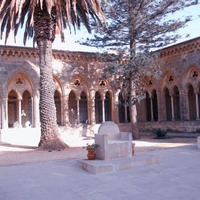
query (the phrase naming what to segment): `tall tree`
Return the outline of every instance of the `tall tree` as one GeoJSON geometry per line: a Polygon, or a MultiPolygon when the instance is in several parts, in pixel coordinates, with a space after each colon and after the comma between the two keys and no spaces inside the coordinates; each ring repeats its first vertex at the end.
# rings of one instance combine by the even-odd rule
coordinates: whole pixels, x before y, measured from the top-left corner
{"type": "Polygon", "coordinates": [[[133,134],[133,138],[139,138],[139,132],[137,126],[137,114],[135,102],[139,101],[138,94],[142,94],[147,76],[151,77],[159,74],[158,52],[151,52],[177,41],[181,37],[175,31],[185,26],[187,22],[191,20],[191,17],[187,16],[177,18],[176,13],[188,6],[197,3],[195,0],[142,0],[113,0],[111,3],[111,10],[105,10],[105,15],[108,23],[108,27],[106,30],[96,25],[93,37],[82,43],[100,48],[115,53],[113,60],[110,65],[111,66],[105,70],[110,78],[112,73],[114,82],[119,82],[120,88],[125,93],[131,91],[130,98],[131,118],[133,134]]]}
{"type": "Polygon", "coordinates": [[[34,43],[36,42],[39,50],[40,64],[40,101],[39,106],[40,110],[41,132],[41,137],[39,145],[42,149],[53,150],[58,150],[63,149],[67,146],[61,139],[58,132],[58,128],[56,122],[56,110],[54,102],[54,86],[52,70],[52,44],[55,38],[56,29],[58,29],[61,36],[62,42],[65,39],[63,30],[68,27],[71,31],[71,25],[75,30],[80,27],[82,22],[90,33],[91,31],[89,17],[98,22],[104,21],[104,15],[101,6],[100,0],[0,0],[0,13],[1,39],[5,31],[5,42],[6,44],[10,32],[13,31],[15,36],[17,35],[18,31],[21,27],[24,27],[24,45],[29,37],[33,37],[34,43]]]}

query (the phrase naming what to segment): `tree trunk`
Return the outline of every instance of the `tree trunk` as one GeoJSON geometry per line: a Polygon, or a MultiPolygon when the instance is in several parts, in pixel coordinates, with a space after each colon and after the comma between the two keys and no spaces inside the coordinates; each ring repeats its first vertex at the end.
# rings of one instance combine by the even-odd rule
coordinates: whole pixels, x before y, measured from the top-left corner
{"type": "Polygon", "coordinates": [[[46,6],[44,2],[43,8],[42,10],[39,4],[36,6],[36,10],[34,16],[35,39],[37,43],[39,49],[40,65],[40,100],[39,107],[40,111],[41,133],[41,138],[39,144],[39,148],[47,150],[59,150],[63,149],[67,146],[60,138],[56,121],[56,111],[54,99],[54,87],[52,67],[52,42],[54,41],[55,37],[56,18],[55,7],[51,12],[51,16],[47,11],[46,6]]]}
{"type": "MultiPolygon", "coordinates": [[[[130,74],[130,83],[131,87],[130,88],[131,92],[130,105],[130,112],[132,131],[132,135],[133,139],[139,139],[140,137],[137,120],[137,112],[136,103],[132,100],[135,96],[136,98],[136,89],[134,84],[134,80],[132,80],[133,78],[132,73],[135,73],[133,72],[131,73],[130,74]]],[[[134,2],[130,0],[128,1],[129,9],[129,20],[130,28],[129,26],[130,44],[130,63],[135,63],[131,61],[135,58],[136,48],[136,40],[135,42],[136,33],[134,21],[134,2]]],[[[135,67],[134,65],[133,68],[135,67]]]]}
{"type": "Polygon", "coordinates": [[[40,58],[40,101],[39,106],[40,110],[41,132],[41,139],[39,143],[39,145],[42,149],[53,150],[57,150],[64,149],[67,145],[62,141],[61,140],[58,132],[58,128],[56,122],[56,110],[54,100],[54,86],[52,70],[52,42],[47,40],[42,41],[38,42],[40,58]]]}
{"type": "Polygon", "coordinates": [[[134,140],[136,139],[140,139],[140,136],[138,126],[137,117],[137,113],[136,102],[135,104],[132,100],[132,98],[136,96],[134,85],[133,80],[131,80],[131,96],[130,101],[131,117],[130,115],[131,119],[132,132],[132,136],[134,140]]]}

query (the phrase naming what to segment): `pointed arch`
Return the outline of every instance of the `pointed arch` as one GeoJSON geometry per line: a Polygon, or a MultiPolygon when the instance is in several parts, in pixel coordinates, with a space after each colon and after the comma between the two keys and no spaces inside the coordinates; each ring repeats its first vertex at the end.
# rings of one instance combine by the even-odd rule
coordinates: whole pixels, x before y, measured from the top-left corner
{"type": "Polygon", "coordinates": [[[14,123],[18,122],[18,108],[17,110],[18,106],[17,104],[18,100],[18,95],[16,91],[12,90],[8,93],[8,127],[10,128],[14,127],[14,123]]]}

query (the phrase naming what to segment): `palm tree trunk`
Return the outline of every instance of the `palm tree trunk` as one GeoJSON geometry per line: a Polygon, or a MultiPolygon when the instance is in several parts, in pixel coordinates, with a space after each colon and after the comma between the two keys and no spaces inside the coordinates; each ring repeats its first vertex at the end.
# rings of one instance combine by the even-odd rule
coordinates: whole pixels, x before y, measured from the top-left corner
{"type": "MultiPolygon", "coordinates": [[[[132,74],[131,72],[130,77],[131,77],[130,80],[131,84],[130,82],[131,88],[130,86],[131,91],[130,106],[130,115],[131,113],[130,119],[131,117],[132,135],[133,139],[139,139],[140,137],[138,126],[137,117],[137,109],[136,104],[133,100],[134,97],[136,97],[136,90],[132,74]]],[[[135,63],[131,61],[135,58],[136,50],[136,42],[135,40],[136,34],[134,18],[134,2],[131,0],[128,1],[129,9],[129,20],[130,28],[129,26],[130,44],[130,63],[135,63]]]]}
{"type": "Polygon", "coordinates": [[[60,138],[56,121],[56,110],[54,100],[54,87],[52,67],[52,42],[54,41],[55,37],[56,18],[55,7],[51,12],[51,16],[47,11],[46,6],[44,2],[43,8],[42,10],[39,4],[36,7],[36,11],[34,17],[35,39],[37,43],[39,49],[40,65],[40,100],[39,107],[40,111],[41,133],[41,138],[39,143],[39,147],[43,149],[52,150],[58,150],[63,149],[67,146],[60,138]]]}
{"type": "Polygon", "coordinates": [[[61,140],[59,136],[58,130],[56,122],[56,110],[54,100],[54,86],[52,70],[52,42],[48,40],[38,41],[39,52],[40,56],[40,101],[39,106],[40,110],[41,132],[41,139],[39,143],[39,145],[42,149],[55,150],[59,150],[64,148],[67,146],[61,140]]]}

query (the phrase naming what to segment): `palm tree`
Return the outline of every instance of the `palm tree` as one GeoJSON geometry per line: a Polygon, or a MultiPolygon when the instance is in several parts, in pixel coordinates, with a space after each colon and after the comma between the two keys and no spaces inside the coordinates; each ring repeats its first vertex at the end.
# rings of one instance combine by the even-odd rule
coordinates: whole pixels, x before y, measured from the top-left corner
{"type": "Polygon", "coordinates": [[[63,30],[68,27],[71,30],[71,26],[76,30],[82,22],[90,33],[89,16],[96,21],[105,21],[100,1],[98,0],[0,0],[0,13],[1,39],[5,30],[5,45],[10,32],[10,31],[14,31],[14,35],[16,36],[18,31],[21,27],[24,27],[24,46],[28,37],[33,37],[34,44],[36,42],[39,50],[40,60],[40,101],[39,106],[40,110],[41,132],[41,138],[39,144],[40,149],[55,150],[63,149],[67,146],[60,138],[56,122],[56,110],[54,102],[54,85],[52,71],[52,44],[55,38],[56,29],[58,29],[61,36],[61,39],[64,43],[64,35],[63,30]]]}

